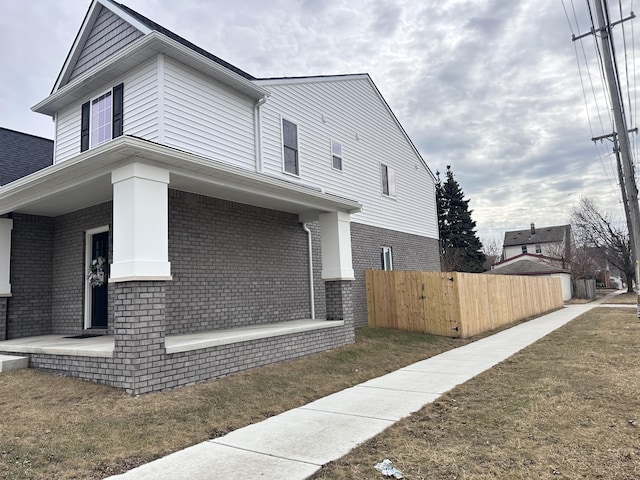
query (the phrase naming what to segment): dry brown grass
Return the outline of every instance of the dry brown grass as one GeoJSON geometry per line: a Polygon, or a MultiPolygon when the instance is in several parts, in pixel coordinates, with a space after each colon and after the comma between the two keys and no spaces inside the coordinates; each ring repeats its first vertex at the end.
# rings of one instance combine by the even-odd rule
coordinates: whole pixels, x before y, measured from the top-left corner
{"type": "Polygon", "coordinates": [[[605,303],[610,304],[637,304],[638,300],[638,295],[635,293],[624,293],[617,295],[607,299],[605,303]]]}
{"type": "Polygon", "coordinates": [[[172,452],[266,418],[422,359],[464,344],[469,341],[380,329],[362,329],[357,332],[357,343],[351,346],[230,376],[226,378],[168,392],[132,398],[112,388],[32,370],[13,371],[0,374],[0,479],[94,479],[121,472],[172,452]]]}
{"type": "Polygon", "coordinates": [[[640,479],[640,362],[638,358],[640,343],[640,325],[633,310],[626,308],[602,308],[591,311],[492,369],[453,390],[419,412],[400,422],[338,461],[326,466],[313,479],[357,479],[384,478],[373,469],[374,464],[387,457],[404,473],[407,480],[468,479],[640,479]]]}

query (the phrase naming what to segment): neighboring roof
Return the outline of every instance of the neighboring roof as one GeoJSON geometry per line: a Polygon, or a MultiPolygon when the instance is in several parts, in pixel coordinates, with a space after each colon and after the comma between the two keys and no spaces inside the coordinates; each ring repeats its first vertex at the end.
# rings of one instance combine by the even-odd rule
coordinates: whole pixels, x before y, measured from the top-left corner
{"type": "Polygon", "coordinates": [[[492,270],[484,272],[485,274],[506,275],[541,275],[557,273],[570,273],[565,270],[560,269],[554,266],[536,262],[531,260],[523,260],[514,262],[499,268],[495,268],[492,270]]]}
{"type": "Polygon", "coordinates": [[[11,182],[53,164],[53,141],[51,140],[16,131],[0,127],[0,186],[11,182]]]}
{"type": "Polygon", "coordinates": [[[556,226],[537,228],[535,230],[535,234],[531,234],[531,229],[505,232],[505,235],[503,245],[505,247],[522,245],[548,243],[562,242],[566,239],[565,235],[570,232],[570,225],[564,225],[560,226],[556,226]]]}

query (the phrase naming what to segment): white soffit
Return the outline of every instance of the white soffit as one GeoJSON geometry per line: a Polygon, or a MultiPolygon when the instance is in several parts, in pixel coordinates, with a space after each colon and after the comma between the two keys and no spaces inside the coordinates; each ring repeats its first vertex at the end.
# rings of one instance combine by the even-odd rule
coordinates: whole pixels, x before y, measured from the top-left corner
{"type": "Polygon", "coordinates": [[[157,166],[170,172],[170,188],[291,213],[344,211],[354,213],[360,211],[361,205],[356,201],[325,193],[319,189],[296,184],[150,142],[129,136],[122,136],[70,159],[51,166],[8,184],[0,188],[0,214],[14,212],[48,216],[56,216],[113,199],[110,174],[113,169],[135,161],[157,166]]]}

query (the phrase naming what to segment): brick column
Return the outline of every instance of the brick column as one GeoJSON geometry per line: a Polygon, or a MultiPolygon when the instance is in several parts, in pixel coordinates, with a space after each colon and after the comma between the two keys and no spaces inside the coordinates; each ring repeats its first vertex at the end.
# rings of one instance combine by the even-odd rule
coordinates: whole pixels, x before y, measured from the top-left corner
{"type": "Polygon", "coordinates": [[[162,383],[162,367],[165,361],[165,332],[166,328],[165,311],[165,281],[133,281],[113,284],[114,328],[115,343],[114,348],[114,358],[118,360],[119,368],[115,375],[125,377],[122,386],[126,392],[133,395],[139,395],[153,391],[156,384],[162,383]]]}
{"type": "Polygon", "coordinates": [[[325,281],[326,303],[326,316],[327,320],[343,320],[346,328],[347,326],[353,333],[354,323],[353,290],[353,281],[345,280],[340,280],[336,281],[325,281]]]}
{"type": "Polygon", "coordinates": [[[0,297],[0,341],[3,341],[7,339],[6,333],[7,317],[7,310],[8,298],[4,297],[0,297]]]}

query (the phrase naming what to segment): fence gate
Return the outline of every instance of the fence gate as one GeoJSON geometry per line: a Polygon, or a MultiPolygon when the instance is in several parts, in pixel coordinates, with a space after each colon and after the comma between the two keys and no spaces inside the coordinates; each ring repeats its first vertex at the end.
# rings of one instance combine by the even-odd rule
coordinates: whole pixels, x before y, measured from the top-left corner
{"type": "Polygon", "coordinates": [[[367,305],[369,326],[392,328],[452,337],[468,337],[537,315],[555,310],[563,307],[562,288],[559,278],[472,274],[453,272],[387,271],[367,270],[366,275],[367,305]]]}

